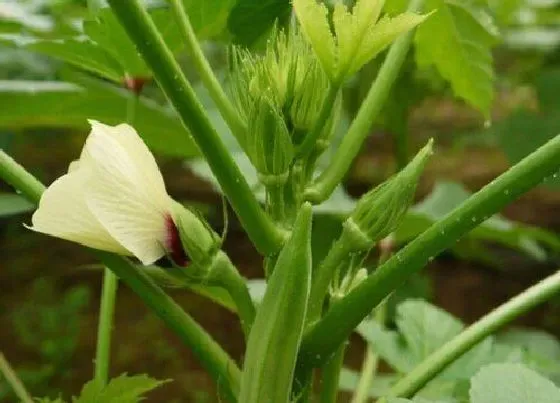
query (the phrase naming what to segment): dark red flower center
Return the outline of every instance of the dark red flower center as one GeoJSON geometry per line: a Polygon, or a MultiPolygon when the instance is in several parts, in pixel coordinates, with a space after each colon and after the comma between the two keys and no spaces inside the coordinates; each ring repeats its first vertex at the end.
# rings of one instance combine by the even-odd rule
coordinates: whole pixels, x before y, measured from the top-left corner
{"type": "Polygon", "coordinates": [[[165,245],[170,257],[176,265],[183,267],[188,265],[188,258],[182,244],[180,237],[179,232],[171,216],[167,215],[165,220],[167,232],[166,233],[166,245],[165,245]]]}

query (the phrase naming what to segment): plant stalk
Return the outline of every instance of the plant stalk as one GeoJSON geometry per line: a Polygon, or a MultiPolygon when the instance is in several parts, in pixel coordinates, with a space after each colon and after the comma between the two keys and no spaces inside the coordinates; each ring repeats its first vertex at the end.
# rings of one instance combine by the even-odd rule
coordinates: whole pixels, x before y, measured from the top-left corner
{"type": "Polygon", "coordinates": [[[188,53],[192,62],[202,81],[219,110],[224,119],[238,140],[243,137],[246,130],[246,125],[241,119],[233,105],[228,98],[213,71],[199,44],[182,0],[169,0],[188,53]]]}
{"type": "Polygon", "coordinates": [[[23,403],[33,403],[34,401],[30,394],[26,389],[23,383],[19,378],[16,373],[5,358],[4,354],[0,353],[0,371],[4,376],[7,382],[10,386],[19,400],[23,403]]]}
{"type": "MultiPolygon", "coordinates": [[[[328,198],[337,185],[341,182],[361,148],[362,144],[369,134],[372,124],[378,116],[400,71],[413,38],[414,29],[401,37],[392,45],[381,68],[377,77],[370,89],[357,115],[336,151],[330,164],[313,185],[308,188],[305,193],[306,200],[316,203],[320,203],[328,198]]],[[[411,0],[407,11],[416,12],[421,10],[424,0],[411,0]]]]}
{"type": "MultiPolygon", "coordinates": [[[[536,306],[548,300],[560,292],[560,270],[500,306],[473,324],[428,357],[390,389],[388,396],[395,397],[408,397],[412,396],[432,379],[441,372],[451,363],[488,336],[536,306]]],[[[382,398],[379,402],[386,402],[382,398]]]]}
{"type": "Polygon", "coordinates": [[[313,275],[309,304],[308,323],[311,324],[318,320],[321,315],[324,301],[329,289],[330,284],[337,268],[346,261],[354,249],[354,245],[351,239],[348,239],[346,231],[343,230],[340,237],[335,242],[325,258],[317,268],[313,275]]]}
{"type": "Polygon", "coordinates": [[[95,379],[99,384],[104,386],[108,383],[109,377],[110,358],[111,346],[111,341],[115,303],[118,287],[118,279],[114,273],[106,267],[103,274],[103,282],[97,336],[95,366],[95,379]]]}
{"type": "Polygon", "coordinates": [[[282,246],[285,236],[284,232],[277,228],[261,207],[237,165],[207,116],[195,93],[169,49],[165,44],[153,22],[139,0],[107,0],[117,17],[137,47],[147,64],[151,68],[158,83],[177,111],[183,123],[189,130],[191,135],[210,166],[212,171],[252,241],[259,251],[264,254],[276,253],[282,246]]]}
{"type": "Polygon", "coordinates": [[[343,342],[337,349],[333,356],[325,365],[322,370],[321,377],[321,384],[320,403],[336,403],[339,389],[339,381],[341,370],[343,364],[346,347],[346,342],[343,342]]]}
{"type": "Polygon", "coordinates": [[[393,256],[353,290],[337,303],[333,304],[324,317],[307,331],[300,350],[300,368],[317,366],[322,364],[349,335],[352,331],[378,304],[411,275],[421,269],[435,256],[451,246],[464,235],[492,215],[549,176],[556,173],[560,167],[560,134],[552,139],[476,193],[438,222],[433,225],[393,256]]]}

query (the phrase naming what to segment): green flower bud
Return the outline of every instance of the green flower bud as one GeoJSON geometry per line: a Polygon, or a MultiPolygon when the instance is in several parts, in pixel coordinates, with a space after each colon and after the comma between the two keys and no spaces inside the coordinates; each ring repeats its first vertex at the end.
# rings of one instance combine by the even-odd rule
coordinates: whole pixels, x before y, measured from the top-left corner
{"type": "MultiPolygon", "coordinates": [[[[185,272],[194,277],[203,277],[207,275],[206,273],[221,245],[221,239],[210,227],[203,219],[179,203],[173,202],[173,224],[175,225],[182,249],[186,256],[186,260],[189,264],[185,272]]],[[[178,256],[180,252],[176,250],[177,246],[172,249],[172,253],[178,256]]],[[[180,264],[180,260],[173,256],[175,263],[180,264]]],[[[172,240],[168,243],[176,245],[178,243],[172,240]]]]}
{"type": "Polygon", "coordinates": [[[379,240],[385,237],[395,230],[412,202],[418,180],[432,152],[432,139],[403,170],[382,184],[367,193],[359,200],[355,209],[344,224],[344,231],[354,234],[356,238],[367,239],[367,242],[360,242],[357,249],[364,250],[369,249],[379,240]]]}
{"type": "Polygon", "coordinates": [[[274,30],[264,54],[259,56],[252,55],[249,51],[236,48],[233,53],[232,62],[233,66],[232,89],[234,101],[240,113],[250,124],[252,112],[265,96],[278,112],[279,110],[292,136],[292,143],[296,145],[300,143],[301,136],[312,127],[319,114],[322,100],[329,87],[329,79],[308,44],[299,31],[293,30],[288,34],[274,30]]]}
{"type": "Polygon", "coordinates": [[[258,172],[262,182],[266,185],[271,181],[275,181],[283,184],[287,179],[289,168],[294,155],[294,148],[291,142],[291,138],[285,123],[280,113],[276,109],[272,101],[266,97],[261,97],[252,110],[250,116],[248,128],[248,134],[245,144],[247,155],[258,172]]]}

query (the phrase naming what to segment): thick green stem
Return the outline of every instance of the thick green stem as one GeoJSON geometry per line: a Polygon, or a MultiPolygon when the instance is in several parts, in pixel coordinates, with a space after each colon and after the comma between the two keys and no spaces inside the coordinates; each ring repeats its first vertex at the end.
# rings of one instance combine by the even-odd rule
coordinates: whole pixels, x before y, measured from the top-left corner
{"type": "Polygon", "coordinates": [[[246,126],[225,93],[203,52],[198,42],[182,0],[169,0],[182,35],[188,53],[191,58],[190,60],[197,71],[202,81],[219,110],[225,120],[235,136],[239,139],[243,136],[246,130],[246,126]]]}
{"type": "Polygon", "coordinates": [[[95,379],[101,385],[106,385],[109,378],[110,355],[111,347],[111,337],[113,326],[114,309],[118,285],[118,279],[114,273],[106,267],[104,271],[102,291],[97,338],[95,365],[95,379]]]}
{"type": "Polygon", "coordinates": [[[277,228],[258,203],[243,175],[219,135],[214,128],[177,62],[163,40],[157,29],[139,0],[108,0],[119,20],[128,33],[146,62],[151,68],[158,83],[179,114],[183,123],[188,129],[212,170],[220,185],[249,236],[259,251],[264,254],[270,254],[279,250],[284,240],[284,233],[277,228]]]}
{"type": "Polygon", "coordinates": [[[31,403],[35,402],[23,384],[2,353],[0,353],[0,372],[5,378],[7,382],[11,387],[17,397],[21,403],[31,403]]]}
{"type": "MultiPolygon", "coordinates": [[[[341,181],[349,169],[354,159],[359,152],[362,144],[369,134],[371,127],[381,110],[399,73],[411,43],[414,32],[413,30],[400,38],[392,45],[380,70],[378,75],[352,124],[337,150],[330,164],[317,180],[305,193],[306,199],[314,203],[319,203],[327,199],[335,188],[341,181]]],[[[411,0],[408,11],[416,12],[420,10],[425,0],[411,0]]]]}
{"type": "Polygon", "coordinates": [[[451,246],[461,237],[525,192],[542,182],[545,178],[557,172],[560,167],[560,135],[558,135],[476,193],[441,220],[433,225],[392,257],[339,302],[333,305],[324,317],[306,333],[300,351],[300,367],[321,365],[350,334],[355,327],[388,295],[414,273],[423,267],[435,256],[451,246]]]}
{"type": "MultiPolygon", "coordinates": [[[[388,396],[395,397],[409,397],[413,395],[451,363],[486,337],[495,332],[516,318],[556,295],[560,290],[560,271],[543,280],[494,310],[470,326],[468,328],[428,357],[390,389],[388,396]]],[[[382,398],[379,402],[386,402],[382,398]]]]}
{"type": "MultiPolygon", "coordinates": [[[[146,272],[132,264],[125,258],[107,252],[95,251],[97,255],[105,266],[109,268],[137,294],[179,337],[193,352],[197,356],[213,378],[224,390],[234,402],[238,389],[240,377],[240,371],[236,364],[212,337],[202,328],[150,278],[146,272]]],[[[0,149],[0,177],[27,197],[32,203],[38,203],[45,187],[22,167],[0,149]]]]}
{"type": "Polygon", "coordinates": [[[339,381],[341,370],[343,364],[346,347],[346,343],[342,343],[338,348],[335,353],[325,365],[322,370],[321,375],[321,382],[320,403],[336,403],[339,389],[339,381]]]}
{"type": "Polygon", "coordinates": [[[297,157],[304,159],[309,153],[311,153],[321,135],[325,131],[325,126],[333,110],[333,107],[340,91],[341,86],[340,82],[331,84],[327,95],[322,104],[319,116],[312,129],[307,135],[297,151],[297,157]]]}
{"type": "Polygon", "coordinates": [[[27,199],[34,202],[37,203],[46,187],[1,149],[0,150],[0,176],[4,181],[10,185],[19,193],[27,199]]]}

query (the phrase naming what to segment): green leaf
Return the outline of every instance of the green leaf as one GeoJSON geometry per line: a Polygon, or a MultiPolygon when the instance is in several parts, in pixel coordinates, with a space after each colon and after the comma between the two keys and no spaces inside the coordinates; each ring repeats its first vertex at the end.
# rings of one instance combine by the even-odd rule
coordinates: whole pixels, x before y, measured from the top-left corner
{"type": "Polygon", "coordinates": [[[22,197],[16,194],[0,193],[0,218],[31,211],[35,206],[22,197]]]}
{"type": "Polygon", "coordinates": [[[151,77],[149,69],[137,51],[135,46],[118,20],[110,8],[102,8],[97,14],[96,18],[88,21],[84,21],[83,27],[84,31],[90,38],[111,55],[113,59],[118,60],[126,74],[132,77],[151,77]]]}
{"type": "MultiPolygon", "coordinates": [[[[87,20],[83,22],[83,27],[85,34],[111,56],[114,60],[120,64],[125,75],[136,78],[148,78],[152,76],[151,72],[137,50],[135,45],[129,37],[124,28],[114,14],[111,8],[102,8],[95,14],[95,18],[91,20],[87,20]]],[[[182,45],[181,38],[176,23],[171,23],[172,17],[168,9],[159,7],[154,7],[150,9],[150,15],[158,30],[171,51],[177,51],[182,45]]]]}
{"type": "MultiPolygon", "coordinates": [[[[63,82],[16,81],[0,81],[0,127],[11,128],[49,127],[58,128],[88,129],[87,118],[95,119],[108,124],[118,124],[124,121],[129,95],[126,91],[92,78],[80,75],[67,76],[78,84],[63,82]]],[[[169,155],[187,157],[199,154],[188,134],[174,114],[146,98],[141,97],[138,103],[133,125],[146,142],[154,151],[169,155]]]]}
{"type": "Polygon", "coordinates": [[[123,374],[118,377],[111,379],[109,383],[104,387],[99,384],[95,379],[85,384],[79,397],[73,399],[73,403],[96,403],[100,402],[109,403],[135,403],[143,400],[143,395],[148,392],[170,381],[168,380],[161,381],[151,378],[145,374],[141,375],[130,376],[123,374]]]}
{"type": "Polygon", "coordinates": [[[488,14],[482,9],[476,6],[474,1],[428,0],[427,9],[432,10],[437,9],[436,13],[419,26],[415,37],[416,55],[417,64],[421,67],[428,67],[433,65],[446,80],[450,82],[455,95],[462,98],[474,107],[479,109],[485,116],[489,115],[493,97],[493,88],[494,74],[492,63],[491,47],[496,41],[496,30],[488,14]]]}
{"type": "MultiPolygon", "coordinates": [[[[556,136],[560,133],[560,115],[554,114],[544,116],[540,116],[526,110],[518,110],[503,121],[494,129],[500,145],[506,154],[509,160],[513,165],[556,136]]],[[[542,183],[553,189],[560,189],[560,171],[542,183]]]]}
{"type": "Polygon", "coordinates": [[[84,37],[73,38],[61,40],[47,40],[39,38],[27,36],[6,34],[7,35],[0,35],[0,41],[17,47],[26,49],[50,56],[51,56],[115,82],[122,83],[124,75],[124,70],[115,59],[96,44],[88,39],[84,37]]]}
{"type": "MultiPolygon", "coordinates": [[[[400,373],[408,373],[432,353],[461,332],[464,327],[460,321],[442,310],[422,300],[408,300],[398,306],[395,321],[399,331],[391,331],[383,329],[375,321],[368,321],[363,323],[358,327],[358,331],[366,340],[390,366],[400,373]]],[[[488,338],[474,347],[452,364],[438,376],[437,380],[457,380],[468,379],[478,371],[480,367],[488,362],[493,343],[492,339],[488,338]]]]}
{"type": "Polygon", "coordinates": [[[199,40],[210,39],[220,35],[225,31],[229,15],[236,1],[234,0],[206,0],[202,2],[198,0],[183,0],[184,6],[188,14],[190,21],[199,40]]]}
{"type": "MultiPolygon", "coordinates": [[[[504,246],[519,250],[536,259],[541,260],[545,258],[545,251],[538,245],[537,240],[541,242],[554,250],[559,250],[558,237],[552,233],[536,233],[532,227],[523,224],[510,221],[499,215],[495,215],[486,220],[471,232],[465,240],[458,243],[452,251],[469,258],[481,260],[483,258],[485,262],[499,265],[499,259],[493,257],[491,253],[483,248],[483,242],[491,242],[500,244],[504,246]]],[[[432,193],[421,202],[410,209],[401,225],[397,230],[395,235],[398,242],[404,242],[415,237],[435,222],[442,218],[469,197],[471,193],[459,184],[451,182],[440,182],[435,185],[432,193]]]]}
{"type": "Polygon", "coordinates": [[[560,390],[552,382],[533,371],[519,364],[493,364],[482,369],[471,381],[470,398],[472,403],[560,403],[560,390]]]}
{"type": "Polygon", "coordinates": [[[512,330],[497,336],[497,341],[502,344],[511,348],[521,350],[523,364],[552,380],[556,383],[560,383],[560,342],[553,336],[545,332],[537,330],[526,330],[519,329],[512,330]]]}
{"type": "Polygon", "coordinates": [[[236,42],[248,46],[253,44],[270,29],[276,21],[283,23],[289,18],[291,7],[289,0],[262,0],[258,1],[252,0],[237,0],[236,4],[231,11],[228,21],[228,29],[233,35],[236,42]]]}

